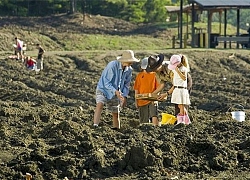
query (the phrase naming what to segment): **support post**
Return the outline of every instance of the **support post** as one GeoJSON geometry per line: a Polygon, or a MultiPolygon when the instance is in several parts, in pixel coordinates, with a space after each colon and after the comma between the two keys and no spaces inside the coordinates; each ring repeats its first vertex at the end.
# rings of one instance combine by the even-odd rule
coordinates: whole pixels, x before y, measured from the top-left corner
{"type": "Polygon", "coordinates": [[[199,46],[200,48],[204,48],[203,34],[204,33],[199,33],[199,38],[200,42],[199,40],[199,46]]]}
{"type": "Polygon", "coordinates": [[[189,38],[188,34],[189,32],[189,28],[188,30],[189,26],[189,16],[187,11],[186,16],[187,21],[186,28],[186,32],[187,40],[189,38]]]}
{"type": "MultiPolygon", "coordinates": [[[[239,36],[239,32],[240,20],[240,9],[237,9],[237,38],[239,36]]],[[[238,50],[239,48],[239,43],[237,40],[237,46],[236,46],[238,50]]]]}
{"type": "Polygon", "coordinates": [[[211,42],[210,37],[211,39],[211,34],[212,30],[211,26],[212,22],[212,18],[213,12],[209,10],[208,11],[208,21],[207,30],[208,40],[208,44],[207,48],[210,48],[211,44],[210,45],[211,42]]]}
{"type": "Polygon", "coordinates": [[[187,34],[184,34],[184,48],[188,47],[187,46],[187,34]]]}
{"type": "Polygon", "coordinates": [[[208,44],[209,40],[208,37],[208,33],[205,33],[204,35],[205,47],[209,47],[208,44]]]}
{"type": "Polygon", "coordinates": [[[176,39],[174,35],[172,38],[172,48],[175,49],[175,39],[176,39]]]}
{"type": "MultiPolygon", "coordinates": [[[[227,30],[227,9],[224,9],[224,37],[226,37],[227,33],[226,28],[227,30]]],[[[228,42],[224,41],[224,46],[225,50],[227,47],[227,43],[228,42]]]]}
{"type": "Polygon", "coordinates": [[[195,44],[194,46],[195,42],[194,43],[195,38],[194,40],[195,34],[194,24],[195,20],[195,15],[194,2],[192,2],[192,19],[191,17],[192,26],[191,24],[192,28],[191,27],[192,31],[192,35],[191,39],[192,37],[191,42],[191,47],[194,48],[195,44]]]}
{"type": "Polygon", "coordinates": [[[183,27],[183,0],[180,0],[180,47],[182,50],[182,41],[183,27]]]}
{"type": "MultiPolygon", "coordinates": [[[[229,44],[229,48],[231,49],[232,48],[232,44],[230,39],[229,44]]],[[[232,35],[228,36],[231,37],[232,37],[232,35]]]]}
{"type": "Polygon", "coordinates": [[[177,27],[178,33],[178,34],[177,38],[180,39],[180,14],[178,12],[178,16],[177,14],[178,18],[177,16],[178,21],[177,25],[178,23],[178,29],[177,27]]]}
{"type": "Polygon", "coordinates": [[[221,26],[222,20],[222,11],[220,11],[219,14],[219,35],[221,35],[222,25],[221,26]]]}

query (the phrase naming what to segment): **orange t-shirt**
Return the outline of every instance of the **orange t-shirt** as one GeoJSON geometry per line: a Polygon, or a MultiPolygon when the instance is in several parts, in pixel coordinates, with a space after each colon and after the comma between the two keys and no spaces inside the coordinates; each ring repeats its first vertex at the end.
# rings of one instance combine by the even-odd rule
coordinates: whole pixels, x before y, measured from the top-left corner
{"type": "MultiPolygon", "coordinates": [[[[152,72],[148,73],[144,71],[142,72],[140,72],[136,77],[134,85],[134,90],[137,90],[138,92],[138,94],[151,93],[156,90],[159,85],[160,85],[157,80],[155,73],[156,72],[152,72]]],[[[138,106],[143,106],[148,104],[153,101],[143,100],[137,100],[138,106]]]]}

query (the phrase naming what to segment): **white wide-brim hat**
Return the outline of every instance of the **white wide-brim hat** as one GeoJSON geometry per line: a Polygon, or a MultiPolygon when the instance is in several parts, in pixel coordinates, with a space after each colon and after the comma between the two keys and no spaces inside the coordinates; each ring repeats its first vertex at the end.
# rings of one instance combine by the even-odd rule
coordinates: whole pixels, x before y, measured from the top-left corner
{"type": "Polygon", "coordinates": [[[131,50],[126,50],[124,51],[123,51],[122,55],[117,57],[117,60],[121,62],[139,62],[140,60],[134,57],[134,52],[131,50]]]}

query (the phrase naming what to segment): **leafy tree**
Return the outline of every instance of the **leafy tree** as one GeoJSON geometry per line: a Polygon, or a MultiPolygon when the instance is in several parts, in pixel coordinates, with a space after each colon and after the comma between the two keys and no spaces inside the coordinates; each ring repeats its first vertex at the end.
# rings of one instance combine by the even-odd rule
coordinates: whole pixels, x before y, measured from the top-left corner
{"type": "Polygon", "coordinates": [[[146,5],[145,3],[145,7],[146,13],[145,22],[157,22],[161,21],[161,22],[166,20],[167,14],[165,6],[171,4],[171,1],[169,0],[147,0],[146,5]]]}
{"type": "Polygon", "coordinates": [[[128,0],[128,4],[125,7],[123,11],[121,11],[121,17],[125,20],[133,22],[144,22],[145,20],[146,11],[145,8],[145,4],[147,0],[143,0],[139,1],[128,0]]]}

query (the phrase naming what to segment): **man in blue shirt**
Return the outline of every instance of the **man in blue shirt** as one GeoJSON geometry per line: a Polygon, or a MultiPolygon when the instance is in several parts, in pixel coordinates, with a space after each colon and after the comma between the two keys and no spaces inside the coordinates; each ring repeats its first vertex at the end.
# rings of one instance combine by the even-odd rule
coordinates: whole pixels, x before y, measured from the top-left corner
{"type": "Polygon", "coordinates": [[[94,127],[96,127],[100,124],[101,113],[105,103],[107,106],[108,110],[112,112],[113,122],[113,129],[120,129],[119,108],[125,107],[127,99],[126,99],[129,93],[129,89],[132,76],[132,69],[131,65],[136,62],[141,61],[134,57],[134,52],[131,50],[127,50],[122,53],[122,56],[118,57],[117,56],[117,60],[112,61],[108,63],[108,64],[103,71],[97,85],[96,92],[96,107],[94,115],[94,127]]]}

